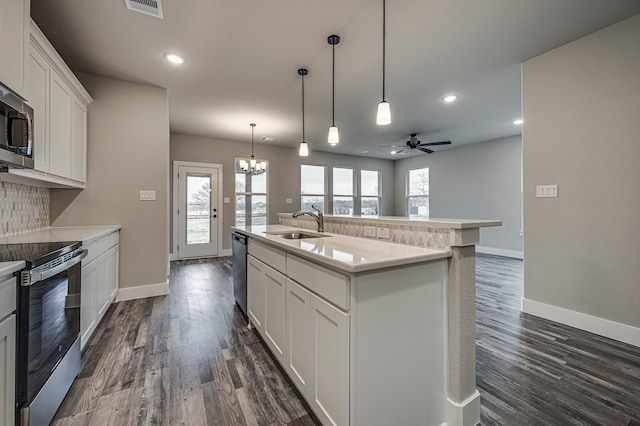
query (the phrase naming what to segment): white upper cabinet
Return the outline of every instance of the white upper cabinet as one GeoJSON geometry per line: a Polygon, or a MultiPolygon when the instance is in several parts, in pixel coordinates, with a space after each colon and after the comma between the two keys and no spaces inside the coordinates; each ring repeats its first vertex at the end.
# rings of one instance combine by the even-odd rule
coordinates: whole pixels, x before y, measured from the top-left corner
{"type": "Polygon", "coordinates": [[[34,110],[34,169],[12,169],[4,179],[38,186],[55,187],[71,187],[84,188],[86,183],[87,123],[87,105],[93,101],[91,97],[33,21],[30,21],[31,35],[28,54],[26,92],[28,103],[34,110]]]}
{"type": "Polygon", "coordinates": [[[27,97],[25,90],[27,75],[27,64],[29,40],[30,20],[30,0],[0,0],[0,54],[2,58],[0,62],[0,81],[23,97],[27,97]]]}

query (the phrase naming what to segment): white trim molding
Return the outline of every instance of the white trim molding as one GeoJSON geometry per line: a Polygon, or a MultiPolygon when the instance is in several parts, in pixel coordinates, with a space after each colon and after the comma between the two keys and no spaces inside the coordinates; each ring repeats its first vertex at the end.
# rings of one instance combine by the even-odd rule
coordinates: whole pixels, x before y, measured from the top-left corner
{"type": "Polygon", "coordinates": [[[598,317],[528,299],[522,298],[522,312],[540,317],[609,338],[640,347],[640,328],[635,327],[598,317]]]}
{"type": "Polygon", "coordinates": [[[232,249],[223,249],[219,252],[219,256],[224,256],[229,257],[227,256],[232,256],[232,249]]]}
{"type": "Polygon", "coordinates": [[[496,248],[481,246],[476,246],[476,253],[480,253],[485,254],[500,256],[518,259],[524,260],[523,252],[514,250],[496,248]]]}
{"type": "Polygon", "coordinates": [[[140,286],[119,288],[116,300],[118,302],[129,300],[160,296],[169,294],[169,283],[167,282],[140,286]]]}
{"type": "Polygon", "coordinates": [[[479,424],[481,420],[480,415],[481,406],[480,405],[480,393],[476,388],[476,391],[468,398],[464,401],[460,403],[455,402],[448,398],[447,397],[446,414],[447,426],[474,426],[479,424]]]}

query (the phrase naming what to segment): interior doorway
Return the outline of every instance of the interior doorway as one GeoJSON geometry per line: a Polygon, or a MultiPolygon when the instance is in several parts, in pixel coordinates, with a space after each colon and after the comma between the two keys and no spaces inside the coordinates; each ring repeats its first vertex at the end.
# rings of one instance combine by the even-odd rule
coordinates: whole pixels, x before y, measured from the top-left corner
{"type": "Polygon", "coordinates": [[[181,259],[218,256],[222,248],[221,238],[222,234],[222,165],[203,163],[197,163],[173,161],[173,198],[174,202],[173,215],[173,258],[181,259]]]}

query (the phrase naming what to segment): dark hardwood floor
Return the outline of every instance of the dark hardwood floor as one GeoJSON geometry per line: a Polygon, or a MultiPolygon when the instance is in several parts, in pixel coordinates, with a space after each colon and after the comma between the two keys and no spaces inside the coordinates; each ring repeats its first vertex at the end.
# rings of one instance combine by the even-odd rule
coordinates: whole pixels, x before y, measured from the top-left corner
{"type": "Polygon", "coordinates": [[[495,256],[478,255],[476,267],[477,297],[476,305],[477,311],[477,386],[481,394],[481,415],[483,425],[567,425],[640,426],[640,349],[632,346],[520,312],[521,299],[523,294],[523,261],[495,256]]]}
{"type": "MultiPolygon", "coordinates": [[[[252,330],[247,330],[245,320],[233,306],[230,258],[172,264],[169,296],[123,302],[112,305],[83,356],[82,370],[57,415],[53,425],[313,425],[313,421],[252,330]]],[[[483,425],[567,425],[640,426],[640,349],[519,312],[522,290],[522,261],[479,254],[477,262],[477,381],[481,395],[483,425]]]]}

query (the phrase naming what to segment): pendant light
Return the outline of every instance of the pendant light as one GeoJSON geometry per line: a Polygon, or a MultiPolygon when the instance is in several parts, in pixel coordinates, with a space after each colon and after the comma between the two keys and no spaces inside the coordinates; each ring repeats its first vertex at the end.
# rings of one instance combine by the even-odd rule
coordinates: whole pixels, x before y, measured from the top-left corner
{"type": "Polygon", "coordinates": [[[376,124],[380,125],[387,125],[391,123],[391,117],[390,106],[385,97],[385,92],[386,52],[386,0],[383,0],[383,38],[382,73],[383,77],[382,86],[382,101],[378,104],[376,124]]]}
{"type": "Polygon", "coordinates": [[[265,173],[267,167],[267,163],[263,161],[261,162],[256,162],[254,154],[254,131],[256,124],[254,123],[250,123],[251,129],[251,156],[249,162],[245,160],[240,160],[239,163],[241,170],[247,174],[255,175],[259,175],[265,173]]]}
{"type": "Polygon", "coordinates": [[[304,90],[304,76],[308,74],[308,70],[303,68],[298,69],[298,73],[302,78],[302,140],[299,147],[299,156],[303,156],[305,157],[309,155],[309,150],[308,145],[305,140],[305,113],[304,90]]]}
{"type": "Polygon", "coordinates": [[[335,124],[335,47],[340,41],[340,37],[336,35],[332,35],[328,37],[328,42],[332,47],[332,124],[329,128],[328,139],[328,143],[331,145],[335,145],[339,143],[339,133],[338,128],[335,124]]]}

